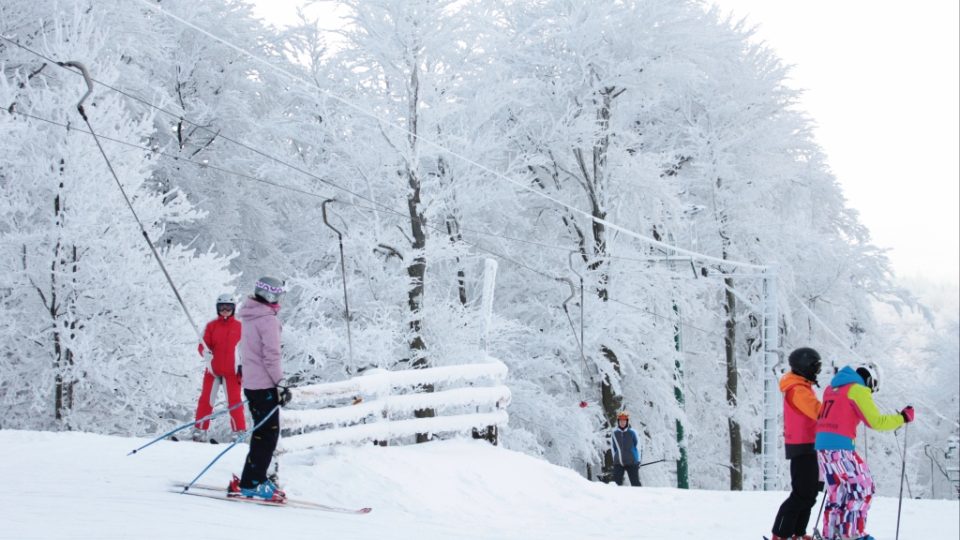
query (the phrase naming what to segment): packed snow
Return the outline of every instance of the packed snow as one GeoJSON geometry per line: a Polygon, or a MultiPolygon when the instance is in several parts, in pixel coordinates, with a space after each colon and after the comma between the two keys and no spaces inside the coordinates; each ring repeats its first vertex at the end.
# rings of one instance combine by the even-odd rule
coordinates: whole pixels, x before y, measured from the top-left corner
{"type": "MultiPolygon", "coordinates": [[[[739,492],[620,487],[589,481],[571,470],[475,440],[448,440],[408,446],[337,447],[285,454],[280,461],[281,482],[291,497],[348,507],[373,506],[372,514],[353,515],[294,508],[279,508],[181,495],[171,491],[171,483],[189,481],[226,446],[163,441],[128,457],[128,452],[149,440],[80,433],[0,430],[0,446],[5,450],[0,469],[6,488],[0,491],[0,538],[13,540],[82,539],[165,539],[202,538],[207,540],[247,538],[312,539],[582,539],[589,538],[660,539],[757,539],[767,533],[785,492],[739,492]]],[[[955,539],[960,537],[960,505],[957,501],[904,499],[899,537],[906,540],[955,539]]],[[[874,502],[868,530],[879,539],[895,538],[898,499],[879,496],[874,502]]],[[[240,473],[246,447],[238,444],[201,479],[202,483],[226,485],[231,473],[240,473]]]]}

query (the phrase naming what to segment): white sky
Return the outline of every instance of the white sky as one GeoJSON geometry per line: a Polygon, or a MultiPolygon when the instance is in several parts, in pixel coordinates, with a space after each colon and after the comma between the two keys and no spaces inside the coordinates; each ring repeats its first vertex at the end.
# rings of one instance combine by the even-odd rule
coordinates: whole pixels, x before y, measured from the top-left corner
{"type": "Polygon", "coordinates": [[[794,65],[791,85],[806,90],[801,105],[817,123],[816,137],[844,191],[849,206],[858,210],[876,245],[887,248],[896,274],[956,284],[960,281],[960,67],[960,4],[955,0],[916,0],[908,3],[889,0],[817,0],[795,1],[747,0],[711,0],[723,10],[758,26],[757,37],[771,46],[786,63],[794,65]]]}
{"type": "MultiPolygon", "coordinates": [[[[916,277],[939,282],[960,283],[960,3],[955,0],[917,0],[907,3],[884,0],[711,0],[724,11],[758,26],[757,38],[771,46],[786,63],[794,66],[790,84],[805,91],[801,106],[817,122],[816,136],[849,202],[871,232],[873,243],[887,249],[895,272],[900,277],[916,277]]],[[[290,22],[299,0],[257,0],[256,14],[276,23],[290,22]]],[[[314,7],[313,14],[331,10],[331,4],[314,7]]]]}

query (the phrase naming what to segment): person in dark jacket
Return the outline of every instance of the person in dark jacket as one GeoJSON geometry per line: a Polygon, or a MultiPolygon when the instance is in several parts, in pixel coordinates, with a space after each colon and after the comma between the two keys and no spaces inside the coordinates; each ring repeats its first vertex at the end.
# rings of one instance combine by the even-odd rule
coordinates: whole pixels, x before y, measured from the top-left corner
{"type": "Polygon", "coordinates": [[[783,395],[785,449],[786,457],[790,462],[791,492],[779,508],[772,530],[772,540],[811,540],[806,531],[811,511],[815,503],[820,486],[816,452],[814,445],[816,434],[816,421],[822,407],[812,387],[817,381],[817,377],[821,370],[821,359],[819,353],[811,348],[804,347],[794,350],[789,356],[790,371],[781,378],[779,387],[783,395]]]}
{"type": "Polygon", "coordinates": [[[277,315],[280,309],[280,301],[284,293],[284,282],[272,277],[262,277],[256,283],[253,296],[245,300],[237,313],[242,322],[241,352],[243,373],[243,387],[254,426],[259,425],[252,434],[241,478],[234,476],[228,487],[228,495],[262,499],[272,502],[284,502],[287,496],[269,477],[267,473],[279,440],[280,430],[279,407],[289,401],[289,391],[281,385],[283,374],[281,359],[281,323],[277,315]]]}
{"type": "Polygon", "coordinates": [[[641,454],[638,434],[629,424],[629,412],[623,411],[617,415],[617,425],[611,433],[611,443],[613,459],[613,479],[618,486],[622,485],[625,471],[629,478],[631,486],[640,488],[639,472],[640,458],[641,454]]]}

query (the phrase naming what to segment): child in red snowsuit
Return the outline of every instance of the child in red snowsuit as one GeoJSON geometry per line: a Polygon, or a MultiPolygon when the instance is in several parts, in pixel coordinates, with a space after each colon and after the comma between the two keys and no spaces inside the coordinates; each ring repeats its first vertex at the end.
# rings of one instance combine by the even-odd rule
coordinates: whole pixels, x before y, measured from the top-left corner
{"type": "Polygon", "coordinates": [[[195,419],[199,422],[194,427],[201,432],[206,432],[211,421],[201,419],[211,414],[221,382],[224,386],[230,411],[232,431],[236,434],[246,430],[243,406],[239,405],[241,401],[241,375],[238,371],[236,359],[236,350],[241,338],[241,324],[234,316],[236,304],[230,295],[221,295],[217,302],[218,317],[207,324],[204,332],[203,343],[198,345],[198,351],[206,361],[202,390],[198,402],[195,419]]]}

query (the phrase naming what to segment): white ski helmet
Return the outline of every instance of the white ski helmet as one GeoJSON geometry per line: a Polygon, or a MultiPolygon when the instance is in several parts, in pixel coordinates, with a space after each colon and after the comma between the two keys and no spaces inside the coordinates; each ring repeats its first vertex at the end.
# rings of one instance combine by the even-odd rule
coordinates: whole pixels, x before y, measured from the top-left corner
{"type": "Polygon", "coordinates": [[[856,373],[862,377],[867,387],[874,393],[879,391],[880,376],[878,366],[871,364],[865,364],[859,366],[855,369],[856,373]]]}
{"type": "Polygon", "coordinates": [[[216,303],[216,310],[219,316],[220,311],[224,306],[228,306],[232,312],[236,310],[236,301],[233,295],[225,293],[218,296],[216,303]]]}
{"type": "Polygon", "coordinates": [[[272,277],[266,276],[261,278],[255,283],[254,295],[269,303],[278,303],[285,292],[285,282],[279,279],[272,277]]]}

